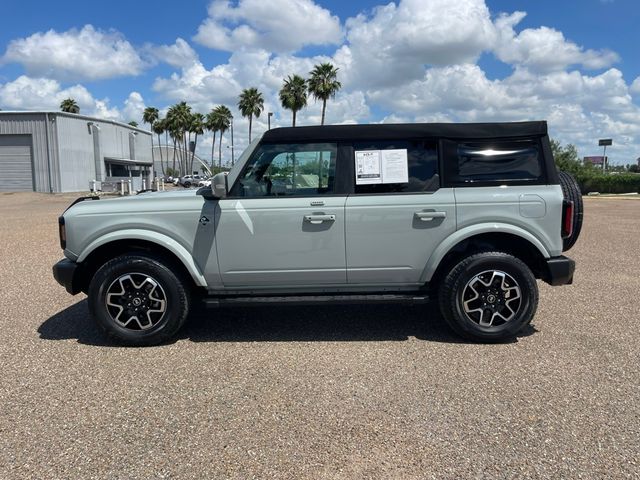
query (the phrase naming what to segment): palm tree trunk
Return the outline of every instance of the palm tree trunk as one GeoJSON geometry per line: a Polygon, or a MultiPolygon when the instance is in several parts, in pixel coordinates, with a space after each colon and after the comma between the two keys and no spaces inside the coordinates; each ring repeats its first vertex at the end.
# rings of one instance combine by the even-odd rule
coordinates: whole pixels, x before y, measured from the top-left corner
{"type": "Polygon", "coordinates": [[[222,138],[223,136],[222,131],[219,140],[219,165],[221,169],[222,157],[221,152],[222,152],[221,148],[222,144],[222,138]]]}
{"type": "Polygon", "coordinates": [[[326,104],[326,99],[323,100],[322,114],[321,121],[321,125],[324,125],[325,118],[326,104]]]}
{"type": "Polygon", "coordinates": [[[251,143],[251,139],[252,121],[252,115],[249,115],[249,143],[251,143]]]}
{"type": "Polygon", "coordinates": [[[211,165],[212,169],[214,168],[215,164],[214,153],[216,137],[216,132],[214,129],[213,134],[212,146],[211,155],[211,165]]]}
{"type": "MultiPolygon", "coordinates": [[[[152,155],[152,170],[154,170],[155,166],[154,152],[153,149],[153,132],[150,133],[152,133],[151,137],[152,155]]],[[[152,127],[152,124],[149,125],[152,127]]]]}
{"type": "Polygon", "coordinates": [[[176,140],[174,137],[173,142],[173,164],[172,168],[175,174],[176,166],[176,140]]]}
{"type": "Polygon", "coordinates": [[[189,131],[187,135],[187,133],[185,133],[184,143],[184,160],[186,172],[187,176],[192,174],[189,163],[188,159],[189,155],[190,139],[191,134],[189,131]]]}
{"type": "Polygon", "coordinates": [[[195,150],[197,146],[198,133],[196,131],[194,141],[194,149],[192,153],[191,154],[191,162],[192,166],[193,166],[195,154],[195,150]]]}
{"type": "Polygon", "coordinates": [[[293,112],[293,119],[292,126],[295,127],[296,125],[296,110],[291,111],[293,112]]]}
{"type": "Polygon", "coordinates": [[[161,137],[159,133],[157,134],[158,138],[158,143],[160,154],[160,158],[161,168],[163,176],[166,174],[164,165],[163,161],[163,157],[161,145],[161,137]]]}

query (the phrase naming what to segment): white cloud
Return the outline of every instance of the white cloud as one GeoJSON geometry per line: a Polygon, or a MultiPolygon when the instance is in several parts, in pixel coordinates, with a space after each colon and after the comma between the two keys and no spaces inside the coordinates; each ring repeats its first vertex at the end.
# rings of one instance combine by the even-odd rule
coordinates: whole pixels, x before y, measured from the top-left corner
{"type": "Polygon", "coordinates": [[[81,30],[73,29],[63,32],[50,31],[36,33],[28,37],[11,40],[2,59],[2,63],[18,63],[23,65],[29,75],[46,77],[62,80],[94,80],[141,74],[145,65],[133,46],[118,32],[112,30],[107,32],[95,29],[92,25],[86,25],[81,30]]]}
{"type": "Polygon", "coordinates": [[[588,69],[598,69],[608,67],[619,60],[618,54],[608,50],[599,50],[585,49],[570,41],[566,40],[562,32],[545,26],[525,29],[516,35],[514,28],[526,16],[526,12],[516,12],[510,15],[500,15],[496,22],[496,27],[499,33],[498,41],[494,50],[498,58],[506,63],[522,65],[534,70],[543,72],[563,69],[573,65],[580,65],[588,69]]]}
{"type": "Polygon", "coordinates": [[[62,100],[70,97],[76,100],[82,111],[88,108],[93,108],[95,104],[92,96],[84,86],[76,85],[63,89],[57,80],[42,78],[33,78],[23,75],[13,81],[0,85],[0,103],[3,109],[20,110],[58,110],[62,100]]]}
{"type": "Polygon", "coordinates": [[[143,97],[139,92],[133,91],[124,102],[124,107],[121,115],[124,122],[136,121],[141,128],[149,128],[149,125],[144,125],[142,119],[143,112],[146,106],[143,97]]]}
{"type": "Polygon", "coordinates": [[[632,93],[636,94],[640,94],[640,76],[636,78],[631,85],[630,90],[632,93]]]}
{"type": "Polygon", "coordinates": [[[171,66],[178,68],[188,67],[198,61],[198,55],[189,44],[188,42],[181,38],[177,38],[173,45],[153,45],[149,44],[145,46],[144,50],[154,61],[163,62],[171,66]]]}
{"type": "MultiPolygon", "coordinates": [[[[73,98],[79,105],[81,114],[120,121],[125,120],[117,107],[111,106],[108,98],[97,99],[83,86],[79,84],[64,88],[56,80],[43,78],[33,78],[23,75],[12,81],[0,85],[0,107],[4,110],[51,110],[56,111],[60,109],[60,103],[67,98],[73,98]]],[[[136,99],[138,94],[134,92],[129,96],[129,100],[136,99]]]]}
{"type": "Polygon", "coordinates": [[[346,85],[373,86],[373,87],[393,85],[422,78],[426,65],[445,65],[472,62],[484,51],[491,48],[495,42],[496,34],[488,9],[483,0],[461,0],[454,2],[447,0],[404,0],[397,5],[393,3],[374,9],[372,16],[361,14],[346,21],[348,45],[339,50],[336,60],[342,66],[346,85]]]}
{"type": "Polygon", "coordinates": [[[203,45],[218,50],[236,51],[242,47],[261,48],[277,52],[285,52],[296,51],[307,45],[326,45],[339,43],[342,38],[341,24],[338,18],[311,0],[239,0],[235,5],[227,0],[214,0],[209,7],[209,16],[200,26],[194,40],[203,45]]]}

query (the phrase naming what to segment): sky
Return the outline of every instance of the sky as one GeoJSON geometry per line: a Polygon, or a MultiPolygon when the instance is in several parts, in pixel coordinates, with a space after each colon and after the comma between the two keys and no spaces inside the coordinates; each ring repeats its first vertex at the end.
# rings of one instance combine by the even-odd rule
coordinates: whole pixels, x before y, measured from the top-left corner
{"type": "MultiPolygon", "coordinates": [[[[277,97],[284,78],[291,74],[306,76],[316,63],[331,62],[337,67],[342,89],[327,105],[327,123],[432,122],[463,122],[547,120],[552,138],[577,145],[580,156],[601,154],[598,138],[613,138],[613,146],[606,149],[612,163],[628,164],[640,157],[640,58],[638,54],[640,11],[639,0],[401,0],[389,3],[359,0],[223,0],[182,2],[114,0],[108,2],[4,0],[0,32],[0,110],[58,110],[61,100],[71,97],[77,101],[83,114],[142,124],[141,115],[145,106],[155,106],[163,113],[172,104],[184,100],[204,115],[217,105],[226,103],[234,114],[234,140],[238,151],[247,145],[248,121],[237,112],[237,97],[243,88],[257,87],[265,97],[265,112],[253,123],[254,135],[267,129],[267,112],[273,112],[272,126],[290,126],[292,113],[282,108],[277,97]]],[[[320,124],[321,103],[310,98],[307,107],[298,114],[297,125],[320,124]]],[[[199,141],[198,152],[208,159],[212,139],[209,134],[199,141]]],[[[226,134],[222,146],[231,142],[226,134]]],[[[226,160],[231,150],[223,149],[226,160]]]]}

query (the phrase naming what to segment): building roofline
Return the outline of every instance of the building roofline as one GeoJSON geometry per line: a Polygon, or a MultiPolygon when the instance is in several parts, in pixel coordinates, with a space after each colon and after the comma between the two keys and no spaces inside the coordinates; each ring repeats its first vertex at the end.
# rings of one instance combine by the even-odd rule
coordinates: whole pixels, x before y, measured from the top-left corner
{"type": "Polygon", "coordinates": [[[25,111],[20,111],[0,110],[0,117],[4,114],[45,114],[68,117],[85,120],[98,121],[104,123],[109,123],[114,125],[123,127],[143,133],[153,135],[153,134],[150,130],[146,130],[138,127],[134,127],[125,123],[103,118],[89,116],[81,114],[49,110],[25,111]]]}

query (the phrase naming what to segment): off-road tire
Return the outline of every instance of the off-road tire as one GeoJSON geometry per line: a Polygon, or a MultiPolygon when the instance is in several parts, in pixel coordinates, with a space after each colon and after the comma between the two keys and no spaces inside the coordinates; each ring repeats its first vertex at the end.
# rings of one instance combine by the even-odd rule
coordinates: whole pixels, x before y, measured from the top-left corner
{"type": "MultiPolygon", "coordinates": [[[[449,326],[458,334],[467,339],[478,342],[491,343],[504,341],[516,337],[519,332],[530,323],[536,312],[538,301],[538,290],[535,278],[531,271],[526,264],[514,256],[501,252],[484,252],[471,255],[460,260],[446,276],[439,289],[439,304],[442,315],[449,326]],[[463,295],[468,294],[468,288],[470,283],[487,272],[495,271],[503,273],[510,277],[507,286],[514,287],[513,282],[518,287],[521,299],[517,309],[513,308],[513,318],[503,322],[501,318],[497,318],[496,325],[484,326],[471,319],[464,310],[463,295]]],[[[513,299],[515,293],[509,292],[513,299]]]]}
{"type": "Polygon", "coordinates": [[[564,198],[568,201],[572,201],[574,206],[573,209],[573,227],[571,236],[563,239],[563,252],[571,249],[576,242],[580,234],[583,221],[583,201],[579,185],[575,178],[568,172],[560,171],[558,174],[564,198]]]}
{"type": "MultiPolygon", "coordinates": [[[[183,325],[188,315],[190,303],[188,283],[173,266],[161,259],[143,253],[134,253],[116,257],[100,267],[91,280],[88,292],[88,305],[91,316],[105,333],[119,343],[130,346],[146,346],[155,345],[166,341],[173,337],[183,325]],[[124,278],[125,286],[136,285],[128,280],[129,274],[142,286],[145,276],[151,279],[143,288],[137,287],[143,297],[146,289],[152,289],[154,283],[160,288],[152,299],[164,299],[165,303],[153,303],[158,306],[164,305],[164,314],[153,313],[151,318],[160,317],[157,323],[148,322],[144,315],[140,315],[141,320],[151,325],[145,329],[136,328],[140,322],[133,321],[126,327],[114,319],[114,312],[120,307],[107,306],[107,294],[116,292],[113,301],[118,302],[124,301],[124,296],[119,290],[126,292],[120,279],[124,278]]],[[[125,310],[121,321],[126,320],[129,310],[125,310]]],[[[147,295],[147,303],[152,295],[147,295]]]]}

